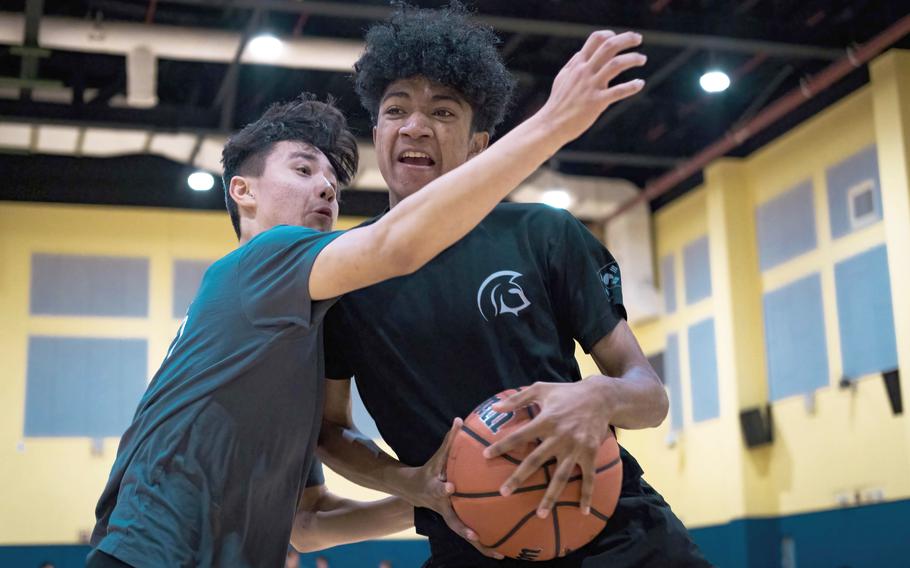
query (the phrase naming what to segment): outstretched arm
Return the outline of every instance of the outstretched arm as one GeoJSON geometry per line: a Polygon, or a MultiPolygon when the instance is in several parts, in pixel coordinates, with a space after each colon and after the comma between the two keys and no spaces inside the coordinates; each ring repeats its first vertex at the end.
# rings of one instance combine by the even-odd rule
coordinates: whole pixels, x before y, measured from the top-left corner
{"type": "Polygon", "coordinates": [[[309,281],[310,297],[315,300],[326,299],[388,279],[413,272],[468,233],[514,188],[565,144],[581,135],[608,106],[639,92],[644,82],[638,79],[610,87],[610,82],[622,72],[645,63],[645,57],[637,53],[620,53],[641,44],[641,35],[630,32],[617,35],[607,31],[593,33],[556,77],[549,98],[540,111],[505,135],[488,149],[457,168],[438,178],[403,201],[379,221],[369,226],[348,231],[327,245],[316,258],[309,281]]]}
{"type": "Polygon", "coordinates": [[[319,550],[339,545],[377,538],[405,530],[413,526],[413,506],[398,497],[391,497],[369,502],[361,502],[342,498],[328,491],[324,484],[305,489],[300,500],[294,522],[291,537],[291,545],[300,552],[307,552],[319,550]]]}

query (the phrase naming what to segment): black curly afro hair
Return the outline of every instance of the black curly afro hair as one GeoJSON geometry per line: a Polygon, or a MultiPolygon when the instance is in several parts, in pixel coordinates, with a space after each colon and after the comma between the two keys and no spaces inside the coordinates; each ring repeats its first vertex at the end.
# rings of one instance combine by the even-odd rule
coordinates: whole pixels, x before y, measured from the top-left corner
{"type": "Polygon", "coordinates": [[[258,176],[263,173],[266,160],[275,143],[288,140],[304,142],[320,150],[326,157],[333,168],[340,186],[347,186],[357,173],[359,154],[355,137],[348,128],[345,116],[335,107],[331,98],[325,102],[320,102],[311,94],[303,93],[293,101],[272,104],[261,117],[229,138],[223,149],[222,156],[225,201],[236,235],[240,238],[240,221],[237,205],[229,193],[230,179],[236,175],[258,176]]]}
{"type": "Polygon", "coordinates": [[[471,21],[465,8],[459,2],[453,2],[445,9],[419,9],[401,3],[386,22],[372,26],[367,33],[365,51],[355,65],[355,88],[363,105],[370,113],[375,125],[381,99],[388,85],[397,80],[422,75],[434,82],[453,88],[462,94],[473,110],[473,131],[493,133],[495,127],[503,120],[514,86],[514,80],[505,66],[496,48],[500,41],[490,28],[471,21]]]}

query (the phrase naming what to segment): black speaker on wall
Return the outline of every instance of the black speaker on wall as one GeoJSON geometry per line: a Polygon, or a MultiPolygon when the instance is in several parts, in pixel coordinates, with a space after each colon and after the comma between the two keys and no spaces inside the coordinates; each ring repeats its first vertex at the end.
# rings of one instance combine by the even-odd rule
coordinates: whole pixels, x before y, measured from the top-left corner
{"type": "Polygon", "coordinates": [[[740,421],[745,443],[750,448],[762,446],[773,442],[772,414],[770,404],[763,407],[755,407],[744,409],[740,411],[740,421]]]}
{"type": "Polygon", "coordinates": [[[903,412],[899,370],[895,369],[891,371],[883,372],[882,375],[892,412],[895,415],[901,415],[903,412]]]}

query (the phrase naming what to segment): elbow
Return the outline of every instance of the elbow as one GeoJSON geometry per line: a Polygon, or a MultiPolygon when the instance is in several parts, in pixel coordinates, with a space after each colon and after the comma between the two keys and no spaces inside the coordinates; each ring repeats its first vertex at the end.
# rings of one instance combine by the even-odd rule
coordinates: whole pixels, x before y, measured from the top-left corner
{"type": "Polygon", "coordinates": [[[669,411],[669,400],[667,391],[663,386],[659,379],[655,378],[654,409],[654,421],[651,427],[658,427],[664,422],[668,415],[669,411]]]}

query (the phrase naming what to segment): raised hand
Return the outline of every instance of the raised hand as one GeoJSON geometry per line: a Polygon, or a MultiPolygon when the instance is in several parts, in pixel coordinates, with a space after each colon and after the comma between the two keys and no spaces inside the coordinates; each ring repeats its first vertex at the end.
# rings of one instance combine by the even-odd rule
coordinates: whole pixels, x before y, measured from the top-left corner
{"type": "Polygon", "coordinates": [[[543,119],[551,122],[556,127],[556,134],[565,138],[560,141],[564,144],[582,135],[610,105],[638,93],[644,85],[644,81],[639,79],[613,84],[617,76],[627,70],[644,65],[647,57],[637,52],[623,53],[642,44],[642,35],[632,32],[617,34],[605,30],[592,33],[580,51],[576,53],[562,69],[554,80],[549,99],[537,114],[543,119]]]}

